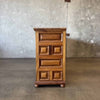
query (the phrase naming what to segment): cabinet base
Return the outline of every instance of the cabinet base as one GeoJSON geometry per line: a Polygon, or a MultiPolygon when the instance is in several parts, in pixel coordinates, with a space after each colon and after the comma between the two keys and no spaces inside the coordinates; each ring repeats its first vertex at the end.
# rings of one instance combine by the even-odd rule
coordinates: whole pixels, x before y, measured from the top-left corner
{"type": "Polygon", "coordinates": [[[36,81],[34,86],[37,87],[40,85],[60,85],[60,87],[65,87],[65,81],[36,81]]]}

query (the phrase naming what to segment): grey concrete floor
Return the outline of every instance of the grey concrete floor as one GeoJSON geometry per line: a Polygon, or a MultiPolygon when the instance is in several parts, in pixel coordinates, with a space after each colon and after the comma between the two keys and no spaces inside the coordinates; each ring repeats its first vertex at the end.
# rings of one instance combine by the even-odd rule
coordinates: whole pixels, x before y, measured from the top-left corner
{"type": "Polygon", "coordinates": [[[34,88],[33,84],[35,81],[35,59],[0,59],[0,100],[100,100],[100,59],[98,58],[85,58],[81,59],[67,59],[66,72],[66,86],[65,88],[61,88],[58,86],[42,86],[38,88],[34,88]]]}

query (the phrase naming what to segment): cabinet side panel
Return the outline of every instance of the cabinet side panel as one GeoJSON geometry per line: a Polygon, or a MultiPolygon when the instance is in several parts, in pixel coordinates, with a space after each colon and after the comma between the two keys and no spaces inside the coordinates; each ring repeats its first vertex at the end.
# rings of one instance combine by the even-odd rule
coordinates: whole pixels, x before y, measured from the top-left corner
{"type": "Polygon", "coordinates": [[[39,33],[37,31],[35,35],[36,35],[36,81],[39,81],[39,76],[38,72],[39,64],[39,48],[38,44],[39,40],[39,33]]]}
{"type": "Polygon", "coordinates": [[[66,65],[66,31],[63,31],[63,79],[65,82],[65,77],[66,65]]]}

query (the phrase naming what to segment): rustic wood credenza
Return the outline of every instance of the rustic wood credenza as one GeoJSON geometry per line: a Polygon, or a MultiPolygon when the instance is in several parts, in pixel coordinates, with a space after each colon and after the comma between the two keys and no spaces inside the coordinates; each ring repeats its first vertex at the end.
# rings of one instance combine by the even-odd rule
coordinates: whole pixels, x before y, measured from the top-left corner
{"type": "Polygon", "coordinates": [[[35,87],[38,87],[38,85],[61,85],[59,86],[64,87],[65,85],[65,75],[66,59],[66,28],[34,28],[34,29],[36,33],[35,36],[36,34],[36,78],[35,87]]]}

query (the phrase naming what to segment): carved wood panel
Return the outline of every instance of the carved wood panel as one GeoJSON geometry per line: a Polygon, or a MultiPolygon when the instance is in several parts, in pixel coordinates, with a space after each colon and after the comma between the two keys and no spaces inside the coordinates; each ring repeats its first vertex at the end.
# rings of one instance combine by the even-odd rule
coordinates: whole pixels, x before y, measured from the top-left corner
{"type": "Polygon", "coordinates": [[[39,54],[42,55],[62,55],[63,52],[62,47],[62,46],[49,45],[47,46],[39,46],[39,54]]]}
{"type": "Polygon", "coordinates": [[[39,51],[40,55],[49,55],[49,46],[39,46],[39,51]]]}
{"type": "Polygon", "coordinates": [[[53,46],[53,54],[55,55],[59,55],[57,54],[62,55],[63,52],[62,47],[63,46],[53,46]]]}
{"type": "Polygon", "coordinates": [[[49,72],[47,71],[40,71],[39,74],[39,80],[49,80],[49,72]]]}
{"type": "Polygon", "coordinates": [[[52,74],[52,80],[62,80],[62,71],[53,71],[52,74]]]}

